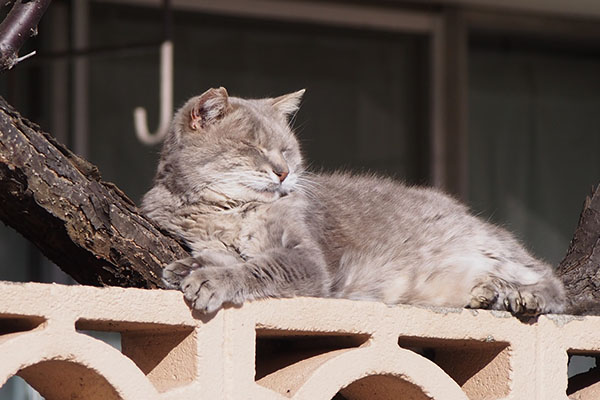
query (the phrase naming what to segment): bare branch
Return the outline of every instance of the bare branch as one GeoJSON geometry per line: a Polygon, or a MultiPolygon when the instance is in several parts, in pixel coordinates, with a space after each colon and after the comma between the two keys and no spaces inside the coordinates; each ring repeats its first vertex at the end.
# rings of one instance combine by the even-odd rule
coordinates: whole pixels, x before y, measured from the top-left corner
{"type": "Polygon", "coordinates": [[[20,61],[26,58],[19,58],[18,52],[27,39],[37,34],[37,26],[42,17],[49,5],[51,0],[17,0],[8,15],[0,25],[0,70],[5,70],[10,69],[20,61]]]}
{"type": "Polygon", "coordinates": [[[568,312],[574,314],[591,314],[600,315],[600,184],[585,200],[583,209],[573,238],[571,242],[566,256],[557,269],[558,274],[564,282],[568,297],[570,308],[568,312]]]}

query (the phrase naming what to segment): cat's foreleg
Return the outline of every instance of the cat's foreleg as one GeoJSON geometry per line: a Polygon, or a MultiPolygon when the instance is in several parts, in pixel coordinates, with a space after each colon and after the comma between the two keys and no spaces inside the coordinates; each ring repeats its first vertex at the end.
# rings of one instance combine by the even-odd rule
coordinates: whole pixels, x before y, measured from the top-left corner
{"type": "Polygon", "coordinates": [[[194,257],[188,257],[183,259],[177,260],[169,264],[163,269],[162,274],[162,279],[167,288],[174,289],[179,289],[182,280],[188,276],[193,270],[199,268],[200,266],[197,261],[194,257]]]}
{"type": "Polygon", "coordinates": [[[226,267],[214,267],[208,266],[193,270],[180,283],[180,287],[186,299],[194,309],[206,313],[211,313],[219,309],[224,303],[239,304],[254,299],[270,297],[282,298],[301,295],[322,297],[328,295],[329,281],[324,262],[318,250],[301,247],[274,249],[266,252],[262,255],[239,264],[226,267]]]}

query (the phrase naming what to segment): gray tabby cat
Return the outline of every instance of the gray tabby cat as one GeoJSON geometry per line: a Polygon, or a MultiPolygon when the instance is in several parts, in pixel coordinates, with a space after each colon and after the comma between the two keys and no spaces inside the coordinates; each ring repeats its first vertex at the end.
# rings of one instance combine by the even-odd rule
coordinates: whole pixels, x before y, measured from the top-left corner
{"type": "Polygon", "coordinates": [[[154,186],[143,198],[143,211],[161,226],[185,240],[191,249],[193,257],[173,262],[164,269],[163,279],[171,288],[180,288],[194,308],[205,313],[214,312],[227,303],[238,304],[257,298],[307,296],[371,300],[387,303],[500,309],[523,315],[563,311],[564,289],[548,265],[530,255],[509,232],[471,215],[465,206],[437,190],[406,186],[391,179],[342,173],[312,174],[305,170],[297,141],[288,123],[288,117],[296,111],[304,90],[272,99],[253,100],[230,97],[223,87],[190,99],[176,114],[163,147],[154,186]]]}

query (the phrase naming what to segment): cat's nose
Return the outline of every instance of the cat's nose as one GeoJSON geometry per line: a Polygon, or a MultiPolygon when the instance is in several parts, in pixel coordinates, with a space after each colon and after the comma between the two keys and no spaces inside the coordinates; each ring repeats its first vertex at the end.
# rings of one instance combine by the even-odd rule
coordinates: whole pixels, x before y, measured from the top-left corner
{"type": "Polygon", "coordinates": [[[289,173],[287,170],[273,170],[273,171],[278,177],[281,183],[285,180],[289,173]]]}

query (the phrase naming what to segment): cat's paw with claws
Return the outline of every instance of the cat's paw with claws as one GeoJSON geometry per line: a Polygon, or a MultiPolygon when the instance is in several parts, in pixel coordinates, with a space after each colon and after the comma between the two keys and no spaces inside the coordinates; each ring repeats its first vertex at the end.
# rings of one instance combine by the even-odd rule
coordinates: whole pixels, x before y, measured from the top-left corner
{"type": "Polygon", "coordinates": [[[481,284],[474,287],[471,292],[471,299],[466,308],[474,308],[504,310],[508,311],[517,316],[524,317],[536,316],[544,312],[544,302],[542,298],[534,293],[524,290],[519,290],[513,287],[506,287],[498,288],[492,284],[481,284]]]}
{"type": "Polygon", "coordinates": [[[542,299],[533,293],[526,291],[520,291],[515,289],[507,294],[503,301],[504,308],[514,314],[520,316],[536,316],[543,313],[544,308],[542,299]]]}
{"type": "Polygon", "coordinates": [[[479,285],[474,287],[471,291],[471,299],[466,307],[476,309],[488,309],[493,308],[493,305],[496,304],[498,297],[498,293],[496,289],[488,285],[479,285]]]}
{"type": "Polygon", "coordinates": [[[196,258],[192,257],[181,259],[173,262],[168,265],[163,269],[162,278],[167,287],[173,289],[179,289],[181,286],[181,282],[194,270],[200,268],[200,265],[196,258]]]}
{"type": "Polygon", "coordinates": [[[181,281],[180,288],[183,293],[185,298],[193,308],[203,313],[212,313],[218,310],[226,303],[240,304],[243,300],[238,297],[240,297],[234,270],[230,268],[216,267],[206,267],[193,271],[181,281]]]}

